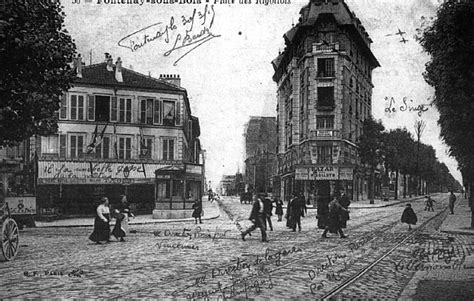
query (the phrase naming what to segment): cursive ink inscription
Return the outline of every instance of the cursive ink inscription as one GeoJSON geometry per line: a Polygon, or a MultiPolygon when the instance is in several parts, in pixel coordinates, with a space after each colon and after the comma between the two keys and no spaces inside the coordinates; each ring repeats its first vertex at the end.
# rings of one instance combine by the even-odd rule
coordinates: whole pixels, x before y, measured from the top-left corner
{"type": "MultiPolygon", "coordinates": [[[[402,105],[401,105],[397,107],[396,100],[392,97],[386,97],[384,98],[388,105],[385,109],[385,113],[389,113],[390,114],[398,112],[396,111],[403,112],[417,112],[418,116],[421,117],[424,112],[428,111],[428,106],[431,106],[431,104],[422,104],[416,105],[412,103],[414,102],[411,98],[409,101],[407,97],[403,97],[402,101],[402,105]]],[[[428,98],[429,102],[430,98],[428,98]]]]}
{"type": "Polygon", "coordinates": [[[200,46],[211,40],[221,36],[211,31],[214,23],[215,15],[214,5],[205,4],[203,11],[194,9],[190,15],[182,15],[178,18],[171,16],[167,23],[158,22],[143,28],[130,34],[123,38],[118,43],[119,46],[130,49],[133,53],[153,43],[160,43],[165,46],[165,50],[163,54],[166,57],[180,50],[178,56],[173,65],[176,66],[179,61],[200,46]]]}

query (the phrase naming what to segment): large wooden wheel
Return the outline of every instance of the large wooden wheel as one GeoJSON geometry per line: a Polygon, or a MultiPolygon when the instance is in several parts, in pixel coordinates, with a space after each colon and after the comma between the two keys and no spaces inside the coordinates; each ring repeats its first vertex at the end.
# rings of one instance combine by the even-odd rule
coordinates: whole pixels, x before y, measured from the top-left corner
{"type": "Polygon", "coordinates": [[[8,261],[13,259],[16,255],[18,251],[19,243],[19,230],[17,225],[15,221],[11,218],[7,217],[4,220],[1,226],[1,231],[0,236],[1,240],[0,251],[0,261],[8,261]]]}

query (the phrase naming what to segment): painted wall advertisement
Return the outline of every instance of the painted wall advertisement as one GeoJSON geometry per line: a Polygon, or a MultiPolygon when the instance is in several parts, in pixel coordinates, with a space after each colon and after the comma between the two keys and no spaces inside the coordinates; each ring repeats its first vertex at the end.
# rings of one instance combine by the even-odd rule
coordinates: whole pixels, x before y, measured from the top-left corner
{"type": "Polygon", "coordinates": [[[156,164],[134,163],[85,162],[68,162],[46,161],[38,161],[38,184],[115,184],[148,183],[154,183],[156,169],[165,169],[177,166],[174,164],[156,164]]]}

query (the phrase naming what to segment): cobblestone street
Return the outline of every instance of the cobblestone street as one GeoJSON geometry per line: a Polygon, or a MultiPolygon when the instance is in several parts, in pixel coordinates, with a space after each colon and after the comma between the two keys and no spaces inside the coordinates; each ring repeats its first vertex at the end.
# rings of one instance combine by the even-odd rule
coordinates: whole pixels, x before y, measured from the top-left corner
{"type": "Polygon", "coordinates": [[[300,299],[343,298],[413,298],[431,300],[433,293],[431,289],[437,280],[454,281],[444,291],[455,290],[459,299],[473,297],[474,270],[465,264],[474,254],[474,236],[445,234],[436,230],[446,216],[447,198],[444,194],[435,206],[435,212],[423,211],[423,200],[411,202],[420,222],[409,232],[407,225],[399,223],[404,203],[384,208],[352,209],[347,231],[348,239],[341,239],[333,235],[328,239],[321,238],[321,230],[317,229],[316,210],[310,210],[302,222],[302,232],[292,232],[286,228],[285,221],[279,222],[273,217],[274,231],[269,231],[269,243],[261,243],[259,230],[255,231],[243,242],[234,221],[244,228],[250,225],[247,219],[251,206],[240,204],[236,198],[226,198],[221,201],[221,214],[219,218],[199,224],[179,222],[163,224],[135,225],[127,241],[98,245],[91,243],[87,238],[92,228],[28,228],[21,232],[20,252],[14,261],[1,263],[0,298],[134,298],[138,297],[192,299],[263,298],[296,298],[300,299]],[[413,284],[414,279],[418,279],[419,287],[411,290],[405,289],[413,284]]]}

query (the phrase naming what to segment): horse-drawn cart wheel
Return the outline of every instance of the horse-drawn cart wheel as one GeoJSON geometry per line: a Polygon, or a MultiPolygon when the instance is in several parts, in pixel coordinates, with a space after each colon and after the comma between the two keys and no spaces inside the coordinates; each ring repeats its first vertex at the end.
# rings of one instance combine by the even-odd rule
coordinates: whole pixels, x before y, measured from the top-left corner
{"type": "Polygon", "coordinates": [[[1,240],[0,251],[0,261],[8,261],[13,259],[16,255],[18,251],[19,243],[19,230],[17,225],[15,221],[11,218],[7,217],[2,224],[0,236],[1,240]]]}

